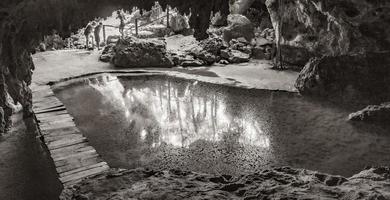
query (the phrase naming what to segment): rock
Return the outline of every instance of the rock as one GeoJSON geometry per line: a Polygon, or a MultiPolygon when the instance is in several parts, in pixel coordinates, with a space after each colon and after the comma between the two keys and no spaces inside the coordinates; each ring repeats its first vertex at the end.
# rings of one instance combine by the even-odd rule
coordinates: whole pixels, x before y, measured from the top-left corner
{"type": "Polygon", "coordinates": [[[229,61],[225,60],[226,59],[222,59],[219,61],[219,65],[220,64],[226,65],[229,64],[229,61]]]}
{"type": "Polygon", "coordinates": [[[305,64],[315,55],[306,49],[301,47],[290,46],[288,45],[281,45],[281,49],[283,62],[289,65],[292,65],[299,66],[301,70],[305,65],[305,64]]]}
{"type": "Polygon", "coordinates": [[[228,181],[223,177],[216,177],[212,175],[193,172],[184,172],[179,170],[159,171],[155,171],[150,175],[142,168],[130,170],[121,170],[113,169],[100,175],[86,179],[74,186],[65,187],[60,197],[61,200],[92,199],[105,199],[108,197],[115,197],[115,199],[230,199],[342,199],[346,200],[365,199],[390,199],[390,191],[388,188],[390,173],[390,168],[384,167],[367,169],[349,178],[318,173],[314,171],[284,167],[260,171],[257,173],[249,173],[230,178],[228,181]]]}
{"type": "Polygon", "coordinates": [[[233,0],[231,1],[230,2],[230,13],[235,14],[244,14],[251,6],[256,0],[233,0]]]}
{"type": "Polygon", "coordinates": [[[195,67],[204,66],[205,64],[202,60],[196,59],[194,60],[186,60],[182,62],[181,63],[180,65],[184,67],[195,67]]]}
{"type": "Polygon", "coordinates": [[[232,39],[229,43],[229,48],[234,50],[238,50],[245,53],[250,55],[252,52],[252,46],[248,43],[246,39],[241,37],[242,38],[232,39]]]}
{"type": "Polygon", "coordinates": [[[251,45],[256,46],[261,46],[272,45],[273,43],[273,42],[269,40],[262,37],[256,37],[251,41],[251,45]]]}
{"type": "Polygon", "coordinates": [[[281,35],[283,45],[290,46],[301,49],[305,49],[317,56],[330,55],[328,56],[351,55],[358,53],[373,52],[386,50],[390,50],[390,14],[390,1],[372,1],[350,0],[325,0],[321,1],[315,0],[298,0],[283,4],[283,10],[279,12],[278,0],[267,0],[266,4],[269,11],[274,28],[277,30],[280,24],[280,18],[284,19],[282,26],[283,29],[281,33],[277,31],[275,35],[281,35]],[[281,17],[278,15],[282,13],[281,17]]]}
{"type": "Polygon", "coordinates": [[[105,62],[110,62],[114,56],[115,54],[115,44],[111,44],[113,43],[106,45],[103,50],[99,58],[100,61],[105,62]]]}
{"type": "Polygon", "coordinates": [[[231,41],[229,40],[235,39],[240,37],[244,37],[247,41],[251,41],[253,39],[254,35],[254,28],[252,24],[245,16],[237,14],[232,14],[228,16],[228,25],[223,31],[223,37],[224,41],[229,42],[231,41]]]}
{"type": "Polygon", "coordinates": [[[201,51],[197,56],[196,54],[196,58],[200,59],[206,63],[207,65],[211,65],[216,62],[218,61],[216,56],[210,53],[205,51],[201,51]]]}
{"type": "Polygon", "coordinates": [[[233,50],[230,49],[226,50],[222,50],[221,53],[221,57],[227,60],[231,63],[239,63],[248,62],[250,57],[250,55],[237,50],[233,50]]]}
{"type": "Polygon", "coordinates": [[[221,15],[220,12],[218,12],[212,17],[211,22],[211,23],[214,27],[218,27],[227,26],[228,22],[227,24],[227,16],[225,15],[221,15]]]}
{"type": "Polygon", "coordinates": [[[254,47],[252,50],[252,58],[257,59],[264,59],[268,60],[272,59],[265,53],[265,48],[261,47],[254,47]]]}
{"type": "Polygon", "coordinates": [[[41,42],[39,45],[38,49],[40,49],[38,50],[42,52],[46,51],[46,47],[45,43],[41,42]]]}
{"type": "Polygon", "coordinates": [[[115,47],[115,54],[112,60],[113,64],[119,67],[172,67],[174,63],[170,59],[167,55],[166,50],[166,45],[165,41],[157,39],[137,39],[128,37],[130,38],[120,39],[117,43],[115,47]]]}
{"type": "Polygon", "coordinates": [[[275,30],[271,28],[267,28],[262,31],[261,32],[259,36],[266,39],[271,41],[275,41],[275,30]]]}
{"type": "Polygon", "coordinates": [[[189,27],[188,18],[185,16],[178,14],[177,14],[170,17],[170,28],[176,33],[180,33],[185,30],[190,28],[189,27]]]}
{"type": "Polygon", "coordinates": [[[107,45],[112,44],[116,44],[121,37],[120,35],[111,35],[107,37],[106,41],[107,45]]]}
{"type": "Polygon", "coordinates": [[[203,40],[200,43],[201,48],[206,51],[210,53],[215,55],[219,55],[221,50],[221,49],[225,49],[227,48],[225,44],[224,44],[222,39],[218,37],[210,37],[210,38],[203,40]]]}
{"type": "Polygon", "coordinates": [[[344,102],[357,103],[359,102],[367,104],[385,102],[390,100],[390,70],[389,66],[390,60],[390,52],[384,52],[380,53],[370,53],[345,56],[337,56],[333,57],[329,56],[325,56],[321,58],[314,58],[306,65],[299,75],[295,85],[302,95],[319,96],[338,101],[344,102]]]}
{"type": "Polygon", "coordinates": [[[390,120],[390,102],[388,102],[378,105],[370,105],[363,109],[354,113],[351,113],[348,118],[352,121],[357,121],[376,122],[383,122],[389,124],[390,120]]]}

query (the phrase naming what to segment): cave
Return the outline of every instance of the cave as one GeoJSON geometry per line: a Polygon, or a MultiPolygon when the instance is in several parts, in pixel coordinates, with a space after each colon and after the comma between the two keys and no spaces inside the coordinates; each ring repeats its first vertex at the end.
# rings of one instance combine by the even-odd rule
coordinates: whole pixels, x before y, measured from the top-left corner
{"type": "Polygon", "coordinates": [[[390,199],[390,125],[390,2],[386,0],[189,0],[1,0],[0,5],[0,175],[0,199],[157,199],[390,199]]]}

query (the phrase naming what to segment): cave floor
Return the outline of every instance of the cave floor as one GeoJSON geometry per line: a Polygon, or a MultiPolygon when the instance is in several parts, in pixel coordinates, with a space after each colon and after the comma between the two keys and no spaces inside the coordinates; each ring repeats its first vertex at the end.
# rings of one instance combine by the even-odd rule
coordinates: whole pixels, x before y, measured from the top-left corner
{"type": "MultiPolygon", "coordinates": [[[[270,69],[272,67],[270,61],[254,60],[248,63],[229,65],[216,65],[209,67],[183,68],[148,68],[147,71],[160,71],[169,75],[215,83],[225,84],[240,87],[261,89],[278,90],[296,92],[294,84],[299,73],[292,71],[277,71],[270,69]]],[[[32,88],[46,84],[51,81],[55,82],[65,78],[80,76],[84,74],[104,72],[129,72],[141,69],[131,68],[132,69],[117,68],[110,64],[98,61],[99,51],[73,50],[60,50],[58,51],[51,51],[34,54],[33,58],[36,68],[34,72],[32,88]]],[[[145,68],[141,70],[147,70],[145,68]]]]}

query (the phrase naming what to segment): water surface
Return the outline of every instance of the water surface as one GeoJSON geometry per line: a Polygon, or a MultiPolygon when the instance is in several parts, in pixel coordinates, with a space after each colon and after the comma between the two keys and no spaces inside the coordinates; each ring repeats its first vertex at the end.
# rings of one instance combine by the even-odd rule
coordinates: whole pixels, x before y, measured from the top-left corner
{"type": "Polygon", "coordinates": [[[221,174],[237,174],[259,170],[275,166],[289,166],[348,176],[360,171],[366,166],[390,164],[390,128],[365,124],[352,124],[346,120],[348,114],[358,108],[344,107],[319,101],[306,99],[294,93],[242,89],[162,76],[114,77],[109,74],[84,80],[80,83],[58,88],[55,92],[75,118],[77,124],[97,150],[112,167],[132,168],[143,167],[163,169],[178,168],[201,172],[221,174]]]}

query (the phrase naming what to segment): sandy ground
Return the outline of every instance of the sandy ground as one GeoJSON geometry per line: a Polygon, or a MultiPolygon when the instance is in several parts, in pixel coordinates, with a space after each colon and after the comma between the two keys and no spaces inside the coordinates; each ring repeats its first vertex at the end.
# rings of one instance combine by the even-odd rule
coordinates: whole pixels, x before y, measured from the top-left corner
{"type": "MultiPolygon", "coordinates": [[[[147,69],[153,71],[158,71],[169,75],[199,80],[207,82],[231,85],[239,87],[250,88],[288,91],[292,92],[296,92],[294,84],[299,73],[291,71],[277,71],[270,69],[272,64],[267,61],[255,60],[248,63],[229,65],[218,65],[210,67],[187,68],[153,69],[147,69]]],[[[40,53],[33,55],[33,59],[36,66],[33,77],[33,83],[32,87],[39,85],[46,84],[51,81],[57,81],[64,78],[78,76],[89,73],[104,72],[134,71],[139,69],[131,69],[117,68],[111,64],[98,61],[99,51],[73,50],[62,50],[60,51],[51,51],[40,53]]],[[[170,47],[172,48],[181,48],[180,47],[170,47]]]]}

